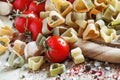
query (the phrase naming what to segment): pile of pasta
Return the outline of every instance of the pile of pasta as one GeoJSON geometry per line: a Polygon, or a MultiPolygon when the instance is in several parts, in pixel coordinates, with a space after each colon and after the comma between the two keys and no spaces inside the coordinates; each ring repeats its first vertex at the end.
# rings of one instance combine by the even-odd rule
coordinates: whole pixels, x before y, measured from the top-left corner
{"type": "MultiPolygon", "coordinates": [[[[70,3],[70,2],[63,0],[47,0],[46,2],[45,9],[46,7],[46,12],[40,12],[40,17],[43,18],[47,18],[48,16],[48,24],[53,28],[59,28],[56,26],[61,26],[69,28],[73,28],[77,33],[77,35],[85,40],[94,39],[99,37],[103,39],[106,43],[111,43],[115,38],[118,33],[119,35],[119,28],[120,10],[118,9],[119,7],[120,1],[116,0],[75,0],[73,4],[70,3]]],[[[44,33],[44,30],[43,31],[44,33]]]]}
{"type": "MultiPolygon", "coordinates": [[[[114,63],[120,63],[120,52],[119,45],[120,25],[120,8],[119,10],[120,4],[120,0],[75,0],[73,4],[66,0],[46,0],[45,7],[46,11],[40,12],[40,18],[44,18],[43,21],[42,34],[39,34],[36,40],[37,41],[32,41],[28,43],[25,42],[20,40],[16,40],[14,41],[14,45],[12,48],[11,54],[9,54],[8,61],[10,67],[19,68],[17,67],[22,67],[25,63],[26,60],[28,63],[28,67],[33,70],[38,70],[42,65],[45,61],[43,56],[38,54],[41,52],[41,54],[45,52],[44,45],[44,43],[47,38],[49,34],[56,35],[63,37],[70,45],[71,49],[70,54],[73,59],[74,63],[77,64],[84,62],[85,60],[84,56],[102,61],[106,61],[114,63]],[[49,31],[48,25],[53,29],[49,31]],[[119,43],[114,43],[114,41],[116,41],[119,43]],[[100,42],[101,40],[102,44],[98,42],[100,42]],[[105,44],[110,44],[108,45],[105,44]]],[[[10,42],[10,38],[14,36],[14,32],[10,27],[6,26],[1,28],[0,29],[0,54],[5,53],[5,52],[8,48],[10,42]]],[[[50,66],[50,74],[51,76],[55,76],[58,74],[60,74],[65,71],[65,65],[63,64],[55,63],[50,66]]]]}
{"type": "MultiPolygon", "coordinates": [[[[48,25],[50,25],[53,29],[53,35],[59,35],[63,37],[68,43],[70,43],[72,48],[74,48],[78,47],[81,49],[84,56],[87,57],[94,59],[100,60],[101,61],[105,61],[115,63],[120,63],[120,47],[119,38],[120,32],[119,34],[120,28],[120,8],[119,10],[120,4],[120,0],[75,0],[73,4],[65,0],[46,0],[46,4],[45,7],[46,11],[44,12],[40,12],[40,17],[43,18],[48,19],[48,25]]],[[[50,31],[50,33],[52,32],[47,29],[43,29],[43,32],[45,32],[45,34],[49,34],[50,31]]]]}

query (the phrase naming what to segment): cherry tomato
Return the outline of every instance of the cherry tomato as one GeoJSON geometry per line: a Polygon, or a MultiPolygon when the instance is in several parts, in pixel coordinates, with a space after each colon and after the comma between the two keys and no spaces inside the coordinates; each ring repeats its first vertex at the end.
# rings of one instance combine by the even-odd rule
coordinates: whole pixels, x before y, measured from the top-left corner
{"type": "Polygon", "coordinates": [[[20,9],[18,10],[22,11],[28,8],[28,6],[32,0],[14,0],[13,5],[14,10],[15,9],[20,9]]]}
{"type": "Polygon", "coordinates": [[[72,3],[76,0],[66,0],[72,3]]]}
{"type": "Polygon", "coordinates": [[[44,1],[42,0],[42,2],[34,1],[31,2],[29,6],[28,10],[36,12],[38,15],[41,11],[45,11],[45,0],[44,1]]]}
{"type": "Polygon", "coordinates": [[[68,44],[62,37],[58,36],[53,36],[49,37],[46,41],[47,46],[48,50],[47,49],[46,55],[47,59],[52,62],[61,62],[65,60],[69,55],[69,49],[70,49],[68,44]]]}
{"type": "Polygon", "coordinates": [[[34,19],[39,17],[33,12],[31,11],[26,11],[22,13],[21,16],[16,17],[16,18],[14,23],[16,28],[20,33],[24,33],[25,31],[25,29],[27,29],[29,25],[30,25],[33,20],[34,19]],[[30,16],[28,17],[24,17],[26,16],[30,16]],[[22,16],[23,14],[24,16],[22,16]]]}
{"type": "Polygon", "coordinates": [[[26,25],[26,18],[22,17],[18,17],[16,18],[14,23],[16,28],[20,33],[24,33],[26,25]]]}
{"type": "Polygon", "coordinates": [[[7,0],[0,0],[1,1],[7,2],[7,0]]]}
{"type": "MultiPolygon", "coordinates": [[[[22,12],[22,14],[24,14],[28,16],[28,27],[29,25],[33,20],[33,19],[38,18],[38,16],[35,12],[27,10],[27,11],[22,12]]],[[[26,17],[26,19],[27,19],[27,18],[26,17]]]]}
{"type": "Polygon", "coordinates": [[[37,37],[39,33],[42,33],[42,19],[39,19],[37,18],[33,20],[28,28],[28,29],[32,34],[32,39],[35,40],[36,40],[37,37]]]}

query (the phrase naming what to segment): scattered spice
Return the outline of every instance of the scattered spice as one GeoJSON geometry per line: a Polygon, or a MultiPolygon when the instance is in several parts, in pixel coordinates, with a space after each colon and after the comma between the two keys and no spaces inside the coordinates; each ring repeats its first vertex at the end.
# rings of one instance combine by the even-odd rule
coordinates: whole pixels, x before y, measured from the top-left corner
{"type": "Polygon", "coordinates": [[[105,70],[109,71],[110,69],[110,67],[105,67],[105,70]]]}
{"type": "Polygon", "coordinates": [[[25,78],[25,76],[23,75],[21,75],[20,78],[21,79],[25,78]]]}
{"type": "Polygon", "coordinates": [[[56,79],[54,80],[60,80],[60,77],[56,77],[56,79]]]}
{"type": "Polygon", "coordinates": [[[85,65],[85,67],[86,71],[90,71],[91,70],[91,66],[92,65],[89,64],[85,65]]]}
{"type": "Polygon", "coordinates": [[[66,80],[66,76],[68,80],[75,80],[73,79],[77,80],[76,79],[80,80],[81,78],[81,80],[85,78],[87,79],[89,78],[85,76],[91,76],[90,79],[91,80],[120,80],[120,79],[117,78],[120,78],[120,66],[118,65],[113,64],[115,65],[113,66],[114,65],[107,62],[104,62],[92,61],[92,63],[89,62],[84,64],[75,65],[71,68],[66,71],[66,73],[62,74],[59,76],[60,80],[61,80],[61,76],[62,78],[64,74],[65,77],[64,77],[66,80]],[[110,71],[114,71],[110,69],[113,68],[118,71],[115,71],[115,74],[112,73],[114,72],[110,73],[112,72],[110,71]]]}
{"type": "Polygon", "coordinates": [[[97,72],[99,73],[99,76],[102,76],[102,71],[97,72]]]}
{"type": "Polygon", "coordinates": [[[14,43],[11,43],[10,46],[13,47],[14,45],[14,43]]]}
{"type": "Polygon", "coordinates": [[[97,75],[94,75],[94,79],[98,78],[97,77],[97,75]]]}

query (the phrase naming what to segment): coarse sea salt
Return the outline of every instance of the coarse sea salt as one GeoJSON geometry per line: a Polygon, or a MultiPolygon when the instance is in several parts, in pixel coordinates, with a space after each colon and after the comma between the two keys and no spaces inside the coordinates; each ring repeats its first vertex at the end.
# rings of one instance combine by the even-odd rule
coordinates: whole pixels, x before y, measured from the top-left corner
{"type": "Polygon", "coordinates": [[[101,66],[100,62],[96,61],[95,60],[95,64],[94,62],[95,67],[101,66]]]}
{"type": "Polygon", "coordinates": [[[110,69],[110,67],[105,67],[105,70],[109,71],[110,69]]]}

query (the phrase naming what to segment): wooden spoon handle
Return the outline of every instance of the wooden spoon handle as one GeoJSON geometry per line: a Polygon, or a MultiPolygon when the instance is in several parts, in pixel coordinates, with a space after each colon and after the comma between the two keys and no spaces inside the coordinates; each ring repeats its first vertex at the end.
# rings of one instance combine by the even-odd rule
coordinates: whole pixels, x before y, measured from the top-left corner
{"type": "Polygon", "coordinates": [[[119,48],[111,47],[99,44],[89,41],[85,41],[79,38],[77,42],[73,44],[73,47],[80,47],[82,49],[83,53],[84,56],[90,58],[98,60],[103,61],[114,63],[120,63],[120,49],[119,48]]]}

